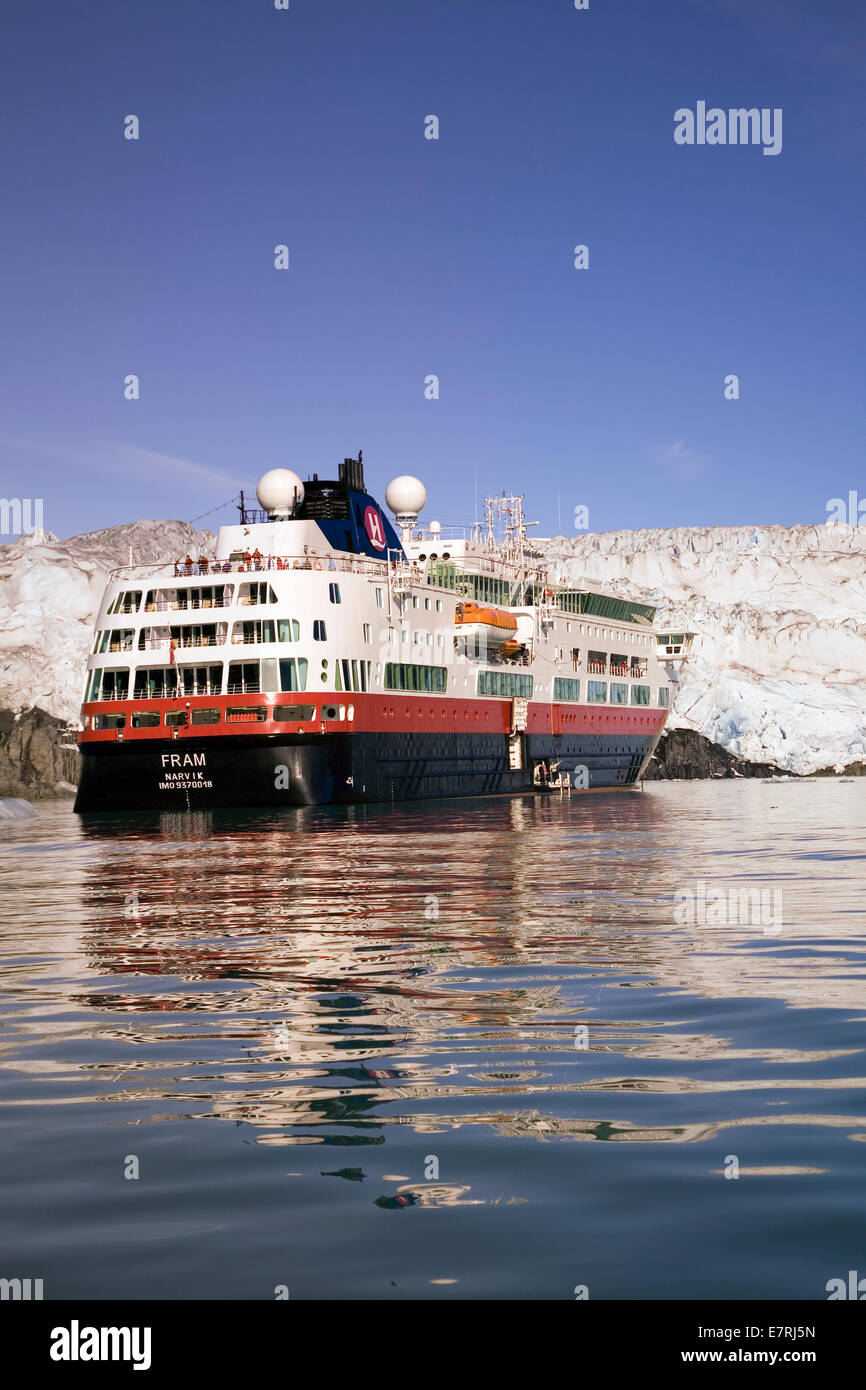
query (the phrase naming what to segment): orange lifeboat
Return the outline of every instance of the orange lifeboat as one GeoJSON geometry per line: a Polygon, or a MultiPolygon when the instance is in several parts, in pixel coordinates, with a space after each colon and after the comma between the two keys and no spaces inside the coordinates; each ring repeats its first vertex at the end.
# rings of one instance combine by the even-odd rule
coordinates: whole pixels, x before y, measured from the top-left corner
{"type": "Polygon", "coordinates": [[[489,606],[480,606],[471,600],[456,604],[456,626],[458,634],[468,638],[473,637],[483,638],[488,645],[502,646],[504,653],[509,645],[518,650],[520,644],[516,642],[517,626],[516,617],[505,610],[489,606]]]}

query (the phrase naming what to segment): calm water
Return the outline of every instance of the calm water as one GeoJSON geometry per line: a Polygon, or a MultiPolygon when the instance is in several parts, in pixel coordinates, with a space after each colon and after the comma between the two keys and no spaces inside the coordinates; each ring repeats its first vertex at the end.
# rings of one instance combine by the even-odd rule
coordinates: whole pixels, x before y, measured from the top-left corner
{"type": "Polygon", "coordinates": [[[162,816],[139,822],[80,822],[68,804],[42,809],[38,820],[0,825],[2,1276],[43,1277],[46,1297],[272,1298],[279,1284],[294,1298],[569,1298],[584,1284],[592,1298],[824,1298],[827,1279],[866,1269],[866,1114],[864,1108],[866,781],[772,784],[737,782],[653,785],[642,794],[478,800],[389,808],[162,816]],[[688,921],[678,892],[702,893],[763,888],[763,917],[739,926],[688,921]]]}

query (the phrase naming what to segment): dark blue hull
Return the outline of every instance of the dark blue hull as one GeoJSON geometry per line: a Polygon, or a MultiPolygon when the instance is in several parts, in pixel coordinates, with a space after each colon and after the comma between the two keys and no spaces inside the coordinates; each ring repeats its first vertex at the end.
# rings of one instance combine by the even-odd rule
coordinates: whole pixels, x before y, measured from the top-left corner
{"type": "Polygon", "coordinates": [[[123,811],[395,801],[533,791],[535,768],[540,761],[556,762],[580,789],[622,788],[637,782],[658,740],[658,734],[523,735],[520,768],[510,768],[508,738],[500,734],[402,732],[212,737],[81,744],[81,774],[75,809],[80,812],[123,811]]]}

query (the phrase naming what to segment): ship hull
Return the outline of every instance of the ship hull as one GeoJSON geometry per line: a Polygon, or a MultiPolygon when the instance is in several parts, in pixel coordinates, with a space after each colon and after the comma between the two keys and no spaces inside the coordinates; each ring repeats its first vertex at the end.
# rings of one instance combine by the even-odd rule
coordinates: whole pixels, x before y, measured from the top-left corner
{"type": "Polygon", "coordinates": [[[82,743],[81,779],[74,809],[80,813],[310,805],[337,803],[382,802],[492,794],[518,794],[536,790],[534,769],[541,761],[557,763],[579,789],[598,790],[632,787],[639,779],[659,739],[660,731],[576,734],[526,733],[521,746],[522,768],[511,768],[507,737],[497,733],[402,731],[256,735],[119,742],[82,743]]]}

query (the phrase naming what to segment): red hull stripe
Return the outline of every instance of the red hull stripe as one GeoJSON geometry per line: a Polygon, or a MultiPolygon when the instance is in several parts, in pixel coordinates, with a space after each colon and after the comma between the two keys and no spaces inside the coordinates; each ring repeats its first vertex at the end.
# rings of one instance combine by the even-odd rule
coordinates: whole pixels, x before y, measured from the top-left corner
{"type": "MultiPolygon", "coordinates": [[[[205,739],[215,736],[309,732],[422,732],[466,730],[506,734],[511,732],[511,700],[473,699],[389,691],[375,692],[295,692],[123,701],[100,701],[82,706],[82,722],[99,714],[126,714],[123,741],[164,740],[173,736],[175,730],[164,723],[165,713],[206,709],[222,711],[219,723],[181,726],[176,730],[179,738],[205,739]],[[273,706],[313,706],[316,717],[307,721],[276,721],[270,716],[273,706]],[[150,728],[132,728],[130,715],[144,712],[161,714],[160,725],[150,728]],[[237,711],[265,708],[266,720],[227,716],[226,710],[237,711]],[[325,718],[323,711],[345,709],[345,719],[325,718]],[[351,707],[354,717],[347,718],[351,707]]],[[[529,702],[527,734],[654,734],[664,727],[670,710],[650,707],[615,707],[556,702],[529,702]]],[[[79,734],[79,743],[116,742],[119,730],[98,730],[89,727],[79,734]]]]}

